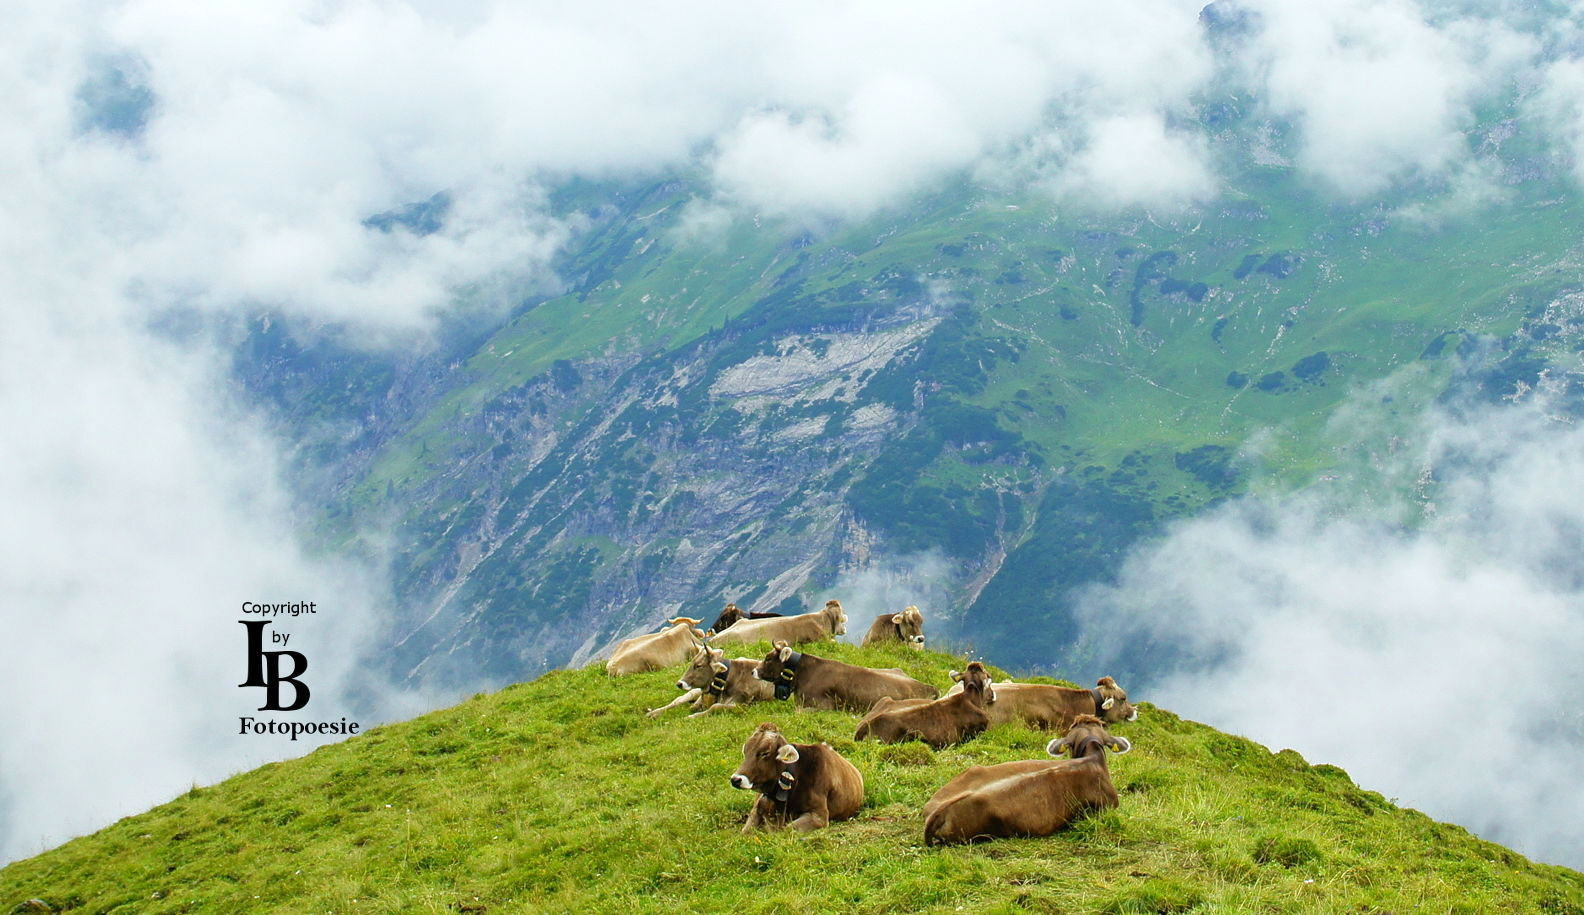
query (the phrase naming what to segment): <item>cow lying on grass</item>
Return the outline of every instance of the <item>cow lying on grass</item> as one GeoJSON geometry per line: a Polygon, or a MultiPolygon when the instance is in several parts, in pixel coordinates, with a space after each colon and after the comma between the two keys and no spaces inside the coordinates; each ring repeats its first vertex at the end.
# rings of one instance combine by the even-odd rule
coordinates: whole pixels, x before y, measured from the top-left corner
{"type": "Polygon", "coordinates": [[[647,711],[648,717],[657,717],[667,710],[688,702],[694,710],[688,717],[697,717],[718,709],[732,708],[744,704],[773,698],[774,686],[752,676],[758,660],[749,658],[724,659],[724,652],[706,645],[701,648],[677,683],[677,688],[686,691],[667,705],[647,711]]]}
{"type": "Polygon", "coordinates": [[[892,614],[883,614],[874,621],[861,643],[864,646],[894,642],[901,642],[920,650],[924,647],[923,622],[922,614],[916,606],[909,606],[903,612],[892,614]]]}
{"type": "Polygon", "coordinates": [[[761,619],[782,618],[783,614],[771,612],[756,611],[745,614],[735,603],[727,603],[713,625],[706,631],[707,636],[713,636],[729,627],[742,619],[761,619]]]}
{"type": "Polygon", "coordinates": [[[783,640],[791,644],[828,639],[846,632],[847,617],[839,601],[831,600],[819,611],[792,616],[764,619],[750,619],[740,620],[712,637],[713,644],[743,644],[759,641],[783,640]]]}
{"type": "Polygon", "coordinates": [[[933,699],[940,694],[936,688],[909,677],[899,669],[873,669],[795,652],[786,642],[776,642],[775,646],[754,671],[756,678],[775,685],[775,698],[795,698],[797,705],[825,709],[842,709],[862,714],[871,709],[878,700],[887,697],[894,699],[933,699]]]}
{"type": "MultiPolygon", "coordinates": [[[[1127,694],[1111,677],[1101,677],[1094,689],[1070,688],[1050,685],[1003,682],[994,685],[996,702],[987,708],[992,727],[1007,722],[1020,721],[1033,728],[1065,732],[1077,716],[1087,714],[1101,718],[1107,724],[1137,720],[1138,710],[1128,701],[1127,694]]],[[[954,685],[947,695],[962,691],[960,685],[954,685]]]]}
{"type": "Polygon", "coordinates": [[[745,833],[761,828],[787,826],[804,832],[820,828],[831,822],[852,818],[864,800],[864,785],[861,773],[827,744],[791,744],[771,723],[760,724],[744,745],[742,764],[729,780],[734,787],[759,792],[743,829],[745,833]]]}
{"type": "Polygon", "coordinates": [[[980,662],[973,660],[962,674],[952,671],[952,678],[963,684],[961,691],[937,700],[897,700],[882,698],[875,703],[857,727],[854,740],[872,738],[883,743],[894,743],[917,738],[938,749],[965,741],[983,732],[991,721],[984,708],[996,700],[989,676],[980,662]]]}
{"type": "Polygon", "coordinates": [[[646,634],[624,640],[617,645],[606,665],[607,674],[623,675],[661,669],[685,662],[703,642],[704,633],[695,628],[702,620],[678,617],[668,621],[669,628],[657,633],[646,634]]]}
{"type": "Polygon", "coordinates": [[[1018,836],[1033,837],[1050,835],[1088,811],[1117,807],[1118,796],[1110,775],[1104,750],[1108,747],[1121,754],[1132,749],[1127,739],[1107,734],[1103,722],[1091,715],[1078,715],[1066,736],[1049,742],[1047,752],[1054,757],[1067,750],[1073,758],[1064,760],[1031,760],[970,768],[940,788],[925,806],[925,842],[929,845],[1018,836]]]}

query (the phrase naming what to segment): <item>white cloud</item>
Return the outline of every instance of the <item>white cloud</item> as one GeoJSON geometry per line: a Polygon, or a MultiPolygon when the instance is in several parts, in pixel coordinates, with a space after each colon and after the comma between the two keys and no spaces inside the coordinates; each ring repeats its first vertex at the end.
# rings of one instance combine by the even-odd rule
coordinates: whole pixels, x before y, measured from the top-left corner
{"type": "Polygon", "coordinates": [[[1542,402],[1455,416],[1432,413],[1394,441],[1373,409],[1356,409],[1337,421],[1367,458],[1358,472],[1288,497],[1243,500],[1182,524],[1128,559],[1117,586],[1090,591],[1083,612],[1092,632],[1116,633],[1119,640],[1150,638],[1180,646],[1190,667],[1160,677],[1148,697],[1185,715],[1346,768],[1359,783],[1542,859],[1576,867],[1584,862],[1584,843],[1573,826],[1584,813],[1584,794],[1577,790],[1577,763],[1584,751],[1584,680],[1577,663],[1584,649],[1584,560],[1577,549],[1584,522],[1584,429],[1553,417],[1542,402]]]}
{"type": "Polygon", "coordinates": [[[1262,24],[1246,63],[1252,69],[1255,88],[1275,114],[1296,120],[1302,132],[1301,166],[1344,194],[1354,196],[1373,194],[1397,179],[1440,174],[1468,154],[1462,131],[1472,125],[1472,106],[1481,98],[1502,94],[1515,70],[1535,51],[1536,41],[1494,20],[1457,19],[1442,25],[1412,0],[1325,0],[1306,4],[1256,3],[1262,24]]]}
{"type": "Polygon", "coordinates": [[[848,631],[843,640],[855,644],[861,641],[876,618],[882,614],[899,612],[909,606],[918,606],[924,615],[926,642],[939,650],[944,650],[939,641],[953,604],[953,596],[960,584],[962,570],[950,559],[934,550],[904,555],[879,557],[861,567],[844,571],[830,589],[830,593],[841,601],[849,616],[848,631]]]}
{"type": "Polygon", "coordinates": [[[1170,206],[1207,199],[1214,194],[1218,183],[1208,164],[1208,152],[1203,141],[1195,135],[1169,131],[1158,114],[1108,117],[1095,124],[1087,144],[1054,182],[1063,196],[1104,208],[1158,205],[1170,206]]]}
{"type": "Polygon", "coordinates": [[[1574,58],[1554,62],[1545,69],[1539,91],[1529,102],[1529,110],[1539,117],[1559,143],[1561,155],[1578,180],[1584,183],[1584,59],[1574,58]]]}

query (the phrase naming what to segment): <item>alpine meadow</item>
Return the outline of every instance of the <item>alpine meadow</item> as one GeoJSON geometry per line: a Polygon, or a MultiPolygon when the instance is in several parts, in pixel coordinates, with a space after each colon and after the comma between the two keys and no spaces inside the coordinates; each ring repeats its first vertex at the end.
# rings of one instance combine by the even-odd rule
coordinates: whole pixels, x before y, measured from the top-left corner
{"type": "Polygon", "coordinates": [[[519,911],[1584,912],[1584,675],[1584,8],[1565,2],[1142,0],[1125,4],[674,6],[292,2],[245,10],[166,0],[24,5],[0,47],[7,189],[1,236],[0,451],[0,623],[12,652],[0,687],[0,912],[514,912],[519,911]],[[1016,763],[1096,784],[1105,801],[1033,833],[1004,806],[1044,809],[1023,769],[967,791],[959,811],[999,808],[966,845],[927,841],[925,803],[970,767],[1016,763]],[[864,781],[857,813],[742,834],[755,798],[786,815],[834,763],[846,759],[864,781]],[[1016,703],[1068,695],[1110,735],[1091,746],[1016,703]],[[781,783],[729,778],[765,732],[783,742],[781,783]],[[1140,714],[1106,717],[1116,683],[1140,714]]]}

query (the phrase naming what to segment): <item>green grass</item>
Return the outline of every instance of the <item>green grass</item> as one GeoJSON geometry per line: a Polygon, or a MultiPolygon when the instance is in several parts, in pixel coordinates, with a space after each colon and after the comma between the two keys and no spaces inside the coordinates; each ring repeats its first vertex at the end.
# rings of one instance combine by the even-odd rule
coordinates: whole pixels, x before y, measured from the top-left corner
{"type": "MultiPolygon", "coordinates": [[[[1139,721],[1118,726],[1136,750],[1111,762],[1122,805],[1053,837],[941,849],[924,848],[919,808],[937,787],[968,765],[1042,756],[1047,735],[1015,727],[996,729],[965,745],[936,753],[919,743],[889,746],[851,741],[856,717],[774,703],[694,720],[641,714],[674,696],[675,670],[614,679],[595,668],[562,671],[229,779],[0,871],[0,913],[31,898],[80,912],[913,912],[1584,912],[1584,874],[1533,862],[1355,786],[1344,772],[1213,730],[1144,703],[1139,721]],[[751,797],[727,785],[748,733],[768,719],[795,741],[827,740],[857,765],[866,779],[867,803],[855,819],[814,834],[738,834],[751,797]]],[[[873,666],[900,666],[937,685],[964,659],[941,654],[821,645],[815,652],[873,666]]]]}

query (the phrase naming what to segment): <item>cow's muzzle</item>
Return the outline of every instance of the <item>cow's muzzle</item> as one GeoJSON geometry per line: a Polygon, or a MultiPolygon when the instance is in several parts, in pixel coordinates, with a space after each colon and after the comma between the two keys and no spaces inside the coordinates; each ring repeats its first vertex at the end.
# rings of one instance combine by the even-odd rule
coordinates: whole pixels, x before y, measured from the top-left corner
{"type": "Polygon", "coordinates": [[[730,776],[730,783],[734,788],[746,790],[752,788],[752,784],[748,777],[740,773],[730,776]]]}
{"type": "Polygon", "coordinates": [[[676,687],[680,690],[686,690],[690,688],[686,682],[682,680],[676,682],[676,687]]]}

